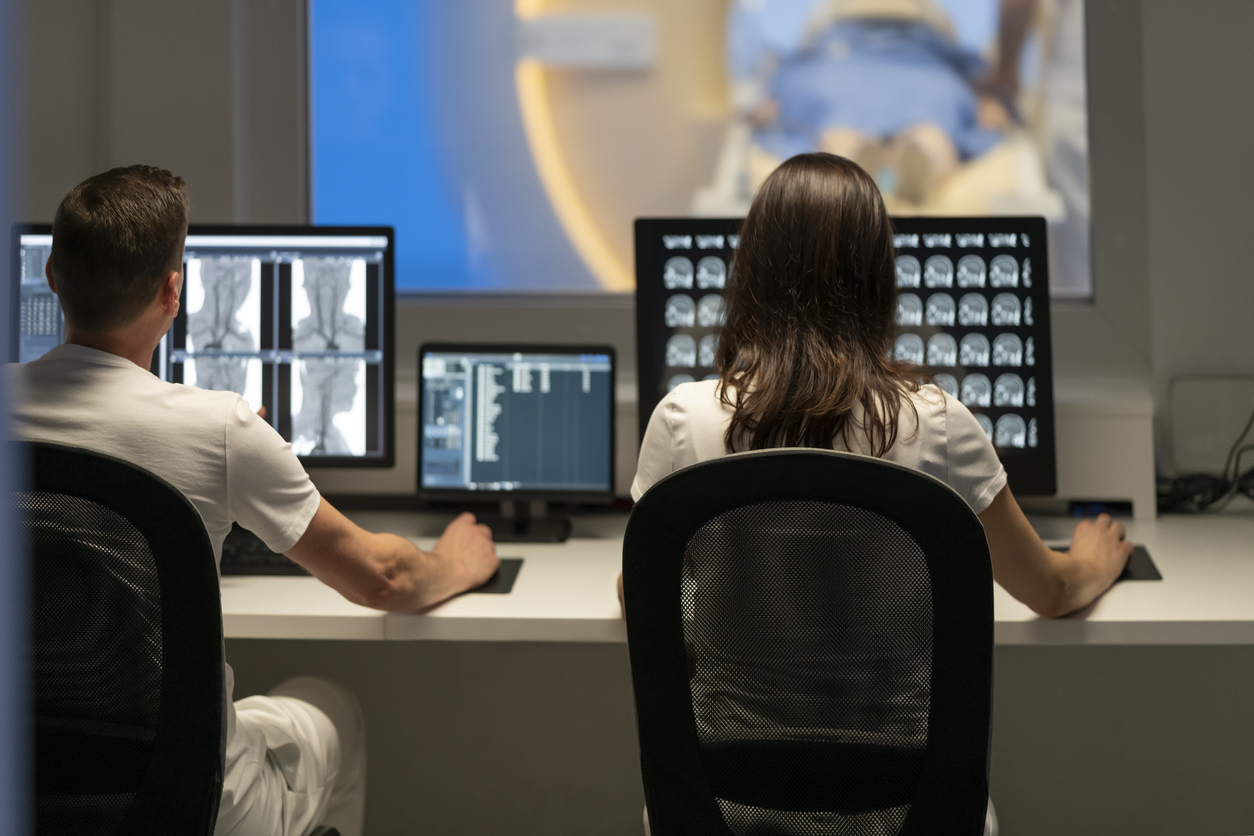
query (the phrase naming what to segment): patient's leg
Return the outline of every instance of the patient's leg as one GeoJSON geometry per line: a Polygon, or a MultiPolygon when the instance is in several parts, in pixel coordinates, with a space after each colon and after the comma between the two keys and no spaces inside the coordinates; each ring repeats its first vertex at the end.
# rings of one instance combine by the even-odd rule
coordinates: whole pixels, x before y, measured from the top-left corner
{"type": "Polygon", "coordinates": [[[834,127],[826,130],[820,135],[819,150],[847,158],[859,165],[873,177],[877,176],[884,163],[884,150],[881,142],[856,130],[843,127],[834,127]]]}
{"type": "Polygon", "coordinates": [[[895,192],[898,198],[916,204],[923,204],[930,198],[937,184],[958,168],[959,154],[953,142],[945,131],[936,125],[928,123],[913,126],[900,133],[894,138],[891,150],[898,176],[895,192]]]}

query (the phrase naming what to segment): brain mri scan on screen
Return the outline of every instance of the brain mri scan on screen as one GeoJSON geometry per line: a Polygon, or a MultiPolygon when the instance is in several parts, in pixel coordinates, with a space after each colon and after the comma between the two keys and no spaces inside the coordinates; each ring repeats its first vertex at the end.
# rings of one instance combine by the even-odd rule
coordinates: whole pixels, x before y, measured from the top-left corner
{"type": "Polygon", "coordinates": [[[971,254],[963,257],[959,260],[957,268],[957,286],[961,288],[984,288],[986,281],[986,268],[984,260],[978,255],[971,254]]]}
{"type": "Polygon", "coordinates": [[[694,368],[697,364],[697,346],[695,340],[691,336],[680,334],[671,337],[667,342],[665,352],[666,365],[673,368],[694,368]]]}
{"type": "Polygon", "coordinates": [[[955,323],[955,315],[956,307],[953,299],[948,293],[934,293],[928,298],[926,308],[926,321],[929,326],[938,327],[952,327],[955,323]]]}
{"type": "Polygon", "coordinates": [[[948,334],[934,334],[928,341],[926,359],[927,364],[933,366],[952,367],[957,365],[958,347],[953,337],[948,334]]]}
{"type": "Polygon", "coordinates": [[[1026,388],[1025,402],[1028,407],[1036,407],[1036,382],[1035,378],[1029,378],[1026,388]]]}
{"type": "Polygon", "coordinates": [[[961,341],[959,355],[959,365],[966,367],[984,367],[989,365],[991,347],[986,336],[978,333],[965,335],[961,341]]]}
{"type": "Polygon", "coordinates": [[[993,405],[1000,407],[1024,407],[1025,387],[1022,379],[1016,374],[1008,373],[999,376],[994,383],[994,390],[993,405]]]}
{"type": "Polygon", "coordinates": [[[1032,326],[1035,324],[1033,318],[1033,304],[1032,299],[1029,297],[1023,301],[1023,323],[1028,326],[1032,326]]]}
{"type": "Polygon", "coordinates": [[[991,321],[993,325],[1007,327],[1020,325],[1021,309],[1018,297],[1010,293],[1001,293],[994,297],[991,308],[991,321]]]}
{"type": "Polygon", "coordinates": [[[896,339],[893,357],[895,361],[919,364],[923,364],[925,357],[925,347],[922,338],[915,334],[902,334],[896,339]]]}
{"type": "Polygon", "coordinates": [[[698,262],[696,276],[696,284],[699,289],[724,289],[727,277],[727,267],[723,260],[716,256],[707,256],[698,262]]]}
{"type": "Polygon", "coordinates": [[[953,286],[954,274],[953,262],[946,255],[935,255],[928,258],[924,266],[924,285],[928,288],[949,288],[953,286]]]}
{"type": "Polygon", "coordinates": [[[911,255],[899,255],[896,259],[895,266],[896,282],[897,288],[919,288],[921,284],[922,268],[917,258],[911,255]]]}
{"type": "Polygon", "coordinates": [[[1024,360],[1024,364],[1027,366],[1035,366],[1035,342],[1033,337],[1028,337],[1025,345],[1024,360]]]}
{"type": "Polygon", "coordinates": [[[663,277],[664,286],[669,290],[686,289],[692,289],[694,277],[694,268],[691,260],[682,256],[676,256],[669,259],[665,265],[663,277]]]}
{"type": "Polygon", "coordinates": [[[1018,264],[1013,256],[1003,254],[995,257],[990,264],[989,279],[991,287],[998,288],[1010,288],[1017,287],[1019,283],[1019,275],[1018,264]]]}
{"type": "Polygon", "coordinates": [[[967,327],[983,327],[988,324],[989,306],[985,297],[977,293],[968,293],[961,297],[958,308],[958,324],[967,327]]]}
{"type": "Polygon", "coordinates": [[[1023,343],[1017,335],[1009,333],[1005,333],[997,336],[994,340],[992,346],[992,365],[997,366],[1018,367],[1023,365],[1023,343]]]}
{"type": "Polygon", "coordinates": [[[696,321],[696,304],[691,297],[683,294],[676,294],[667,300],[664,316],[665,323],[669,328],[692,327],[696,321]]]}
{"type": "Polygon", "coordinates": [[[715,294],[710,294],[701,298],[697,305],[697,324],[702,327],[709,328],[721,326],[724,321],[724,301],[721,295],[715,294]]]}
{"type": "Polygon", "coordinates": [[[912,326],[916,327],[922,325],[923,319],[923,304],[918,295],[911,293],[900,293],[897,299],[895,321],[898,326],[912,326]]]}
{"type": "Polygon", "coordinates": [[[966,376],[962,381],[960,393],[960,399],[963,404],[969,407],[991,407],[992,393],[992,386],[987,376],[980,373],[974,373],[966,376]]]}
{"type": "Polygon", "coordinates": [[[1027,444],[1027,427],[1021,416],[1014,414],[1005,414],[998,419],[995,426],[994,445],[1001,447],[1025,448],[1027,444]]]}
{"type": "Polygon", "coordinates": [[[1029,420],[1028,427],[1028,448],[1036,448],[1038,445],[1038,428],[1037,419],[1034,417],[1029,420]]]}

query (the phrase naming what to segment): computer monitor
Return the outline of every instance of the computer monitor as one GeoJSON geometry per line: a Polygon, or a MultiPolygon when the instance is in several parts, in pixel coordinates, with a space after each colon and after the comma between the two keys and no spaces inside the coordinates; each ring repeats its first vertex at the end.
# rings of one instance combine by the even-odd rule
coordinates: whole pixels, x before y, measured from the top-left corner
{"type": "MultiPolygon", "coordinates": [[[[1057,490],[1046,227],[1042,217],[904,217],[893,219],[898,293],[894,357],[929,366],[935,382],[970,408],[993,443],[1007,471],[1011,487],[1019,495],[1053,495],[1057,490]]],[[[733,268],[742,219],[674,218],[636,220],[637,330],[640,429],[642,436],[654,408],[668,391],[681,383],[715,377],[714,360],[723,313],[722,291],[733,268]]]]}
{"type": "MultiPolygon", "coordinates": [[[[207,389],[236,391],[255,409],[266,408],[266,420],[289,442],[306,467],[390,467],[394,462],[394,310],[393,233],[391,227],[223,226],[192,225],[186,240],[183,265],[184,284],[179,315],[154,354],[152,369],[161,379],[207,389]]],[[[8,359],[28,363],[62,341],[65,329],[58,300],[48,289],[43,271],[51,249],[51,228],[46,225],[21,225],[14,228],[12,289],[16,321],[8,359]]]]}
{"type": "Polygon", "coordinates": [[[460,502],[485,501],[501,502],[501,513],[480,518],[492,527],[498,540],[561,541],[569,534],[569,520],[546,517],[546,502],[609,503],[614,497],[615,352],[611,346],[578,346],[426,344],[419,351],[419,413],[418,494],[424,499],[460,502]]]}

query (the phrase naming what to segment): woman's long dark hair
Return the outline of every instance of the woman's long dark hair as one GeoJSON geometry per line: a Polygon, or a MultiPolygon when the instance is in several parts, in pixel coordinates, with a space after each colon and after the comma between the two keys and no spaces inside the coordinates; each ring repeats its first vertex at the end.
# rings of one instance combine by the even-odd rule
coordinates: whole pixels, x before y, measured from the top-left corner
{"type": "Polygon", "coordinates": [[[762,185],[746,217],[725,294],[726,316],[717,354],[720,400],[735,410],[725,436],[728,451],[782,447],[830,447],[838,436],[850,447],[850,429],[864,433],[873,456],[882,457],[897,440],[897,419],[909,392],[917,391],[922,369],[891,360],[895,302],[895,254],[890,221],[875,181],[855,163],[829,153],[799,154],[779,166],[762,185]]]}

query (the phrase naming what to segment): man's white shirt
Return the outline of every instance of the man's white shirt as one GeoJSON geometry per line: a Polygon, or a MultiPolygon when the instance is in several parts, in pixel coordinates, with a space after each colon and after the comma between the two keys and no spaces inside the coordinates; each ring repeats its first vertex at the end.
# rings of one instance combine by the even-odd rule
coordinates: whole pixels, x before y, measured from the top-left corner
{"type": "MultiPolygon", "coordinates": [[[[110,455],[146,469],[180,490],[199,512],[208,533],[216,562],[220,562],[223,542],[234,521],[255,533],[274,551],[284,553],[300,539],[320,505],[320,495],[287,443],[235,393],[210,391],[164,382],[125,358],[86,347],[66,344],[25,365],[10,365],[7,379],[12,410],[12,436],[23,440],[57,443],[110,455]]],[[[247,738],[260,732],[237,727],[233,699],[233,671],[226,665],[228,733],[223,803],[240,794],[259,766],[249,753],[266,750],[247,738]]]]}

